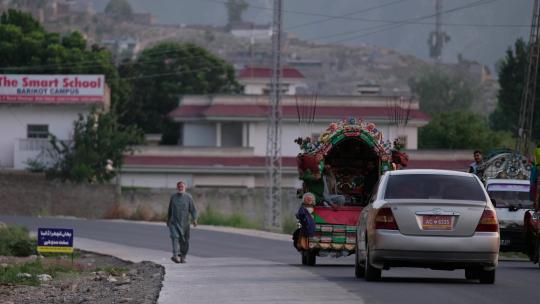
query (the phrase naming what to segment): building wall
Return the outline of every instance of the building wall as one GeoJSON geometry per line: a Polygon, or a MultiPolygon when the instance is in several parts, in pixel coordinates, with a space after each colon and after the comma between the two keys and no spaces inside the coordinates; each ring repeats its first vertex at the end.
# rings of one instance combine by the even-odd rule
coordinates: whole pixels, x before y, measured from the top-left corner
{"type": "Polygon", "coordinates": [[[47,180],[43,174],[34,173],[30,173],[22,171],[0,171],[0,214],[12,215],[51,216],[74,216],[84,218],[102,218],[105,213],[119,201],[120,197],[118,189],[115,185],[98,184],[94,185],[82,184],[62,183],[58,181],[47,180]]]}
{"type": "Polygon", "coordinates": [[[193,186],[193,175],[191,174],[168,173],[156,172],[149,172],[145,173],[141,172],[122,172],[119,179],[120,185],[123,187],[131,187],[154,188],[166,188],[175,189],[178,181],[182,180],[186,182],[188,186],[193,186]]]}
{"type": "MultiPolygon", "coordinates": [[[[0,105],[0,168],[12,168],[23,169],[27,166],[24,163],[26,159],[20,159],[15,163],[15,154],[19,149],[18,140],[27,138],[27,124],[45,124],[49,125],[49,132],[53,134],[62,140],[70,139],[73,128],[73,122],[78,118],[78,113],[89,113],[90,106],[55,105],[0,105]]],[[[36,156],[40,151],[36,151],[36,156]]]]}

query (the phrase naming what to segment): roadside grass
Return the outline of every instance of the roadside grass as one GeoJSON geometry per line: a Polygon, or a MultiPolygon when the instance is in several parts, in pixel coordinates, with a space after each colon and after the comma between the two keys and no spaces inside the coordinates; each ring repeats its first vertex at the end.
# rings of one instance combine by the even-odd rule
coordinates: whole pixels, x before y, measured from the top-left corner
{"type": "Polygon", "coordinates": [[[25,227],[17,226],[9,226],[0,228],[0,256],[28,256],[36,253],[36,240],[30,237],[28,231],[25,227]]]}
{"type": "Polygon", "coordinates": [[[218,226],[224,226],[240,228],[255,229],[262,229],[262,224],[248,219],[245,215],[238,213],[234,213],[230,215],[226,215],[221,213],[214,210],[209,206],[206,211],[201,213],[198,218],[198,223],[200,224],[218,226]]]}
{"type": "Polygon", "coordinates": [[[282,232],[285,234],[290,234],[292,235],[294,231],[298,228],[298,222],[295,218],[291,217],[285,217],[282,223],[282,232]]]}
{"type": "Polygon", "coordinates": [[[522,259],[529,260],[529,257],[525,254],[521,252],[499,252],[499,254],[501,257],[513,259],[522,259]]]}
{"type": "Polygon", "coordinates": [[[47,274],[54,278],[58,276],[61,273],[67,273],[78,272],[83,271],[77,267],[55,263],[49,264],[44,264],[39,260],[34,261],[21,264],[10,265],[0,268],[0,284],[8,284],[27,285],[36,286],[41,285],[37,275],[43,274],[47,274]],[[26,277],[21,274],[30,274],[30,276],[26,277]]]}

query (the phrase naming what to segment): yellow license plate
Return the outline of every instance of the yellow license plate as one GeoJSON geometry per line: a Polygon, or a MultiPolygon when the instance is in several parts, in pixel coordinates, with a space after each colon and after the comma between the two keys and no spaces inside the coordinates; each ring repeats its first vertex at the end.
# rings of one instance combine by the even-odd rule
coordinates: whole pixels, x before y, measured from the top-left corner
{"type": "Polygon", "coordinates": [[[444,215],[427,215],[422,217],[422,229],[425,230],[452,230],[452,216],[444,215]]]}

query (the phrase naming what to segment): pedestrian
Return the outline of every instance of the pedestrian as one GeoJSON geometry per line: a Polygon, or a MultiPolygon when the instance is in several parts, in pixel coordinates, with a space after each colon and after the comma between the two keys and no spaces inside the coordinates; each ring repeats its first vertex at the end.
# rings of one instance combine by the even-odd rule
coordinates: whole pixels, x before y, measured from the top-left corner
{"type": "Polygon", "coordinates": [[[177,184],[177,193],[171,196],[168,209],[167,220],[167,225],[170,231],[170,235],[172,242],[172,250],[173,252],[172,261],[176,263],[185,263],[187,254],[189,249],[190,225],[190,219],[193,227],[197,227],[197,211],[194,204],[192,196],[185,191],[187,187],[185,181],[179,181],[177,184]]]}
{"type": "Polygon", "coordinates": [[[480,177],[482,177],[481,176],[483,172],[483,156],[481,151],[479,150],[475,150],[473,154],[474,160],[474,162],[470,164],[468,171],[470,173],[472,173],[480,177]]]}

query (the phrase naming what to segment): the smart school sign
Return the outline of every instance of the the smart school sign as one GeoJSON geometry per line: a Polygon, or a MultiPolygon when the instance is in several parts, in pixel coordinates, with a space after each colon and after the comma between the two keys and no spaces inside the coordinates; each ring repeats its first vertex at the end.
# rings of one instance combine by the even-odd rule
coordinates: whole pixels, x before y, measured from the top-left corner
{"type": "Polygon", "coordinates": [[[63,101],[98,102],[104,100],[105,88],[105,79],[103,75],[12,75],[0,74],[0,101],[29,102],[56,102],[63,101]]]}
{"type": "Polygon", "coordinates": [[[73,229],[53,228],[38,228],[37,243],[37,248],[38,252],[45,252],[68,253],[73,253],[73,229]]]}

